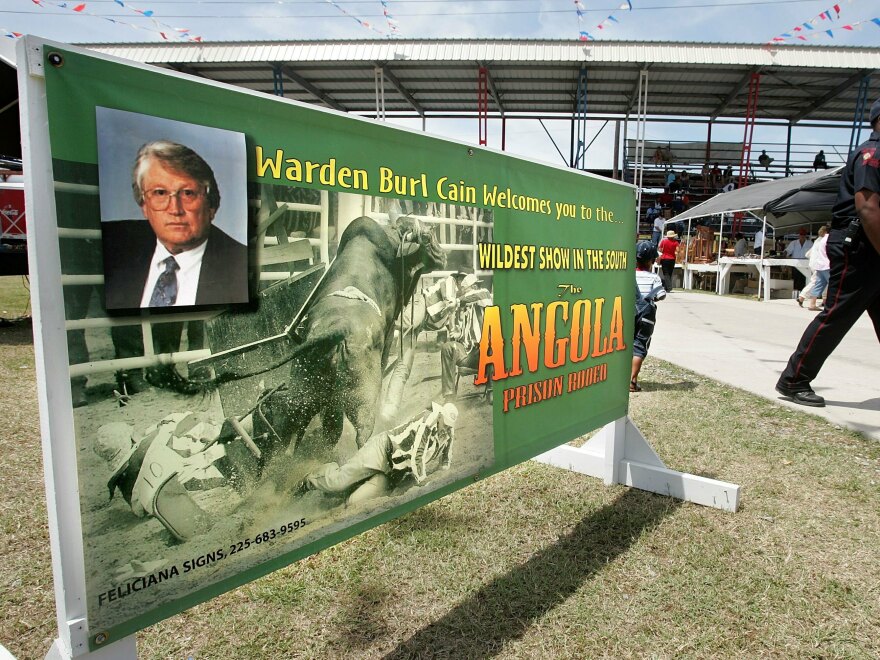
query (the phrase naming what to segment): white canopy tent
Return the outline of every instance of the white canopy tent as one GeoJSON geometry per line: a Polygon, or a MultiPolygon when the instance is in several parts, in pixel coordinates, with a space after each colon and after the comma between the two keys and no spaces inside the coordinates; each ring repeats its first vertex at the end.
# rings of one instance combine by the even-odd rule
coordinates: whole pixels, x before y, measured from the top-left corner
{"type": "MultiPolygon", "coordinates": [[[[833,206],[836,200],[842,167],[838,167],[760,183],[726,193],[721,193],[702,203],[666,221],[665,225],[687,221],[688,225],[684,267],[686,272],[692,220],[717,215],[721,216],[720,232],[723,236],[725,214],[746,213],[762,220],[762,236],[766,236],[767,224],[777,231],[830,220],[833,206]]],[[[763,284],[764,252],[762,248],[760,257],[759,278],[759,292],[763,284]]],[[[721,260],[721,249],[719,240],[718,262],[721,260]]],[[[720,293],[720,277],[715,290],[720,293]]]]}

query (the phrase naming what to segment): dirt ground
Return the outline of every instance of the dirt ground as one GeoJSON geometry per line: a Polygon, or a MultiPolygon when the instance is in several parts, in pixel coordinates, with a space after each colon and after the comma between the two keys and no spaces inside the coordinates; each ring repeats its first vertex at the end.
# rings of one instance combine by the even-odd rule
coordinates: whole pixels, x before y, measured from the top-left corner
{"type": "MultiPolygon", "coordinates": [[[[200,507],[209,514],[213,524],[205,534],[178,543],[156,518],[138,518],[118,492],[110,500],[107,485],[112,467],[93,451],[98,427],[109,422],[125,422],[135,429],[136,436],[171,413],[193,412],[200,419],[219,425],[224,417],[218,394],[186,396],[155,389],[133,395],[128,405],[120,406],[113,395],[110,375],[90,378],[87,406],[75,410],[81,507],[85,549],[90,628],[92,633],[107,629],[145,611],[236,574],[454,481],[471,476],[494,462],[491,406],[481,390],[462,380],[456,405],[460,411],[450,469],[433,473],[421,486],[408,479],[388,495],[347,507],[345,499],[314,491],[298,495],[294,491],[305,475],[323,463],[333,461],[341,464],[356,451],[353,429],[348,423],[336,448],[323,446],[318,419],[314,420],[293,459],[281,455],[267,469],[257,488],[240,493],[227,484],[191,494],[200,507]],[[156,575],[156,582],[131,593],[129,586],[137,575],[156,575]],[[287,525],[302,520],[307,523],[290,533],[287,525]]],[[[440,402],[440,347],[434,340],[421,342],[398,418],[387,423],[390,427],[422,413],[434,401],[440,402]]]]}

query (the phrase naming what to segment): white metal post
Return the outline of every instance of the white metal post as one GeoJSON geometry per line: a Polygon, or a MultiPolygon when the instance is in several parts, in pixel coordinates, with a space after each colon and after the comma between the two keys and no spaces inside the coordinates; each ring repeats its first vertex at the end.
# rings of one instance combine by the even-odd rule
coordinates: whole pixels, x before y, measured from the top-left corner
{"type": "Polygon", "coordinates": [[[48,115],[42,57],[43,40],[26,36],[17,43],[17,63],[22,112],[23,157],[26,201],[28,209],[28,255],[30,268],[36,372],[51,551],[54,579],[58,635],[47,657],[53,658],[117,658],[124,660],[136,657],[134,636],[115,644],[112,655],[97,656],[89,654],[83,542],[79,505],[80,501],[76,471],[77,459],[66,335],[55,202],[54,180],[48,131],[48,115]]]}

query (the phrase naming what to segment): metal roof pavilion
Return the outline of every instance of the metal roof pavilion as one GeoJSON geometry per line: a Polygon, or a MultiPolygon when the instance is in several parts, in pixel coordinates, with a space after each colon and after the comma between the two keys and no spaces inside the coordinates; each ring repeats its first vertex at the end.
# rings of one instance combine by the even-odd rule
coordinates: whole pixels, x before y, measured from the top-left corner
{"type": "Polygon", "coordinates": [[[241,42],[81,44],[91,49],[122,58],[155,65],[270,94],[280,85],[286,97],[354,113],[377,113],[377,66],[384,72],[385,112],[405,116],[476,116],[478,67],[488,69],[489,115],[542,116],[575,112],[579,72],[584,66],[587,73],[587,111],[591,117],[623,116],[636,111],[640,72],[647,70],[649,85],[647,117],[685,117],[700,120],[743,120],[746,114],[749,81],[753,73],[761,73],[757,121],[787,124],[822,122],[852,125],[860,82],[870,76],[868,101],[880,96],[880,47],[595,41],[512,39],[398,39],[390,40],[321,40],[241,42]]]}

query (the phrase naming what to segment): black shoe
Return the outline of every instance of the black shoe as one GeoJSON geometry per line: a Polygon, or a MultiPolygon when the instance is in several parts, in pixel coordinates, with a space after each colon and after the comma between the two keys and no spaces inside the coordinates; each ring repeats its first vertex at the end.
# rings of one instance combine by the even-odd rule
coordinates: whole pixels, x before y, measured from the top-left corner
{"type": "Polygon", "coordinates": [[[168,389],[181,394],[185,394],[189,395],[199,393],[201,389],[198,384],[192,382],[182,377],[172,365],[162,365],[155,367],[150,367],[145,370],[146,381],[153,386],[163,389],[168,389]]]}
{"type": "Polygon", "coordinates": [[[785,397],[789,398],[794,402],[801,405],[813,407],[825,407],[825,399],[811,390],[801,391],[795,391],[778,382],[775,388],[777,392],[785,397]]]}

